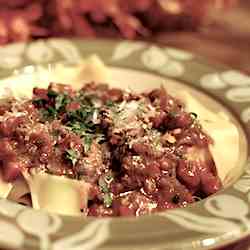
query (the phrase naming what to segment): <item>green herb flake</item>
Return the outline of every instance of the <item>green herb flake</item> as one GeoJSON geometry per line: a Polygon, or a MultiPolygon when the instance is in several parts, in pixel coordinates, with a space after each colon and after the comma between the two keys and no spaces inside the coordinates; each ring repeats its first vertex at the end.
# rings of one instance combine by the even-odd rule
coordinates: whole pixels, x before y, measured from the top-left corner
{"type": "Polygon", "coordinates": [[[138,111],[139,115],[141,115],[145,113],[146,111],[146,107],[144,102],[139,102],[138,107],[138,111]]]}
{"type": "Polygon", "coordinates": [[[92,107],[86,106],[74,111],[71,111],[67,113],[67,121],[65,125],[75,133],[82,137],[83,137],[87,136],[86,141],[87,145],[91,144],[88,142],[92,141],[99,132],[98,130],[99,128],[97,124],[94,124],[93,119],[93,115],[96,109],[92,107]]]}
{"type": "Polygon", "coordinates": [[[93,125],[93,122],[91,122],[95,108],[88,106],[82,106],[80,109],[73,111],[68,112],[67,115],[67,116],[69,123],[80,122],[85,123],[83,124],[90,123],[88,124],[93,125]]]}
{"type": "Polygon", "coordinates": [[[33,105],[39,106],[43,106],[44,105],[46,101],[43,99],[36,99],[32,101],[33,105]]]}
{"type": "Polygon", "coordinates": [[[86,128],[85,128],[84,124],[83,124],[79,122],[70,122],[66,124],[69,128],[71,130],[75,133],[81,136],[82,135],[86,128]]]}
{"type": "Polygon", "coordinates": [[[104,206],[108,208],[112,206],[113,199],[111,193],[105,193],[103,197],[104,206]]]}
{"type": "Polygon", "coordinates": [[[49,107],[45,109],[41,109],[40,111],[42,115],[44,120],[48,120],[55,119],[57,117],[57,113],[56,109],[53,108],[53,107],[49,107]]]}
{"type": "Polygon", "coordinates": [[[67,104],[70,103],[70,100],[68,95],[62,94],[58,94],[60,95],[56,96],[55,103],[55,107],[57,111],[64,111],[67,104]]]}
{"type": "Polygon", "coordinates": [[[66,149],[66,159],[70,161],[71,162],[74,167],[77,162],[79,158],[79,154],[76,150],[72,149],[68,149],[67,151],[66,149]]]}
{"type": "Polygon", "coordinates": [[[93,140],[93,139],[92,135],[88,134],[87,133],[84,137],[84,151],[87,152],[90,150],[93,140]]]}
{"type": "Polygon", "coordinates": [[[112,182],[114,178],[112,174],[113,173],[109,173],[105,175],[105,179],[107,183],[111,183],[112,182]]]}
{"type": "Polygon", "coordinates": [[[108,183],[106,182],[104,177],[100,177],[98,181],[98,184],[100,188],[103,193],[108,193],[109,191],[108,183]]]}

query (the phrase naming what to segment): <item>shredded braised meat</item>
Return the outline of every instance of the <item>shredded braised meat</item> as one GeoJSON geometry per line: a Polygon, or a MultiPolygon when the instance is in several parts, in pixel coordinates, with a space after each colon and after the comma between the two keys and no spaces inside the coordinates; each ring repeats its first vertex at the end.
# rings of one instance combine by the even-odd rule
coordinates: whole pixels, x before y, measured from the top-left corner
{"type": "Polygon", "coordinates": [[[185,111],[185,105],[179,100],[168,94],[164,88],[155,89],[149,92],[137,94],[119,89],[110,88],[106,85],[90,83],[86,85],[79,91],[73,91],[70,86],[51,83],[48,89],[35,88],[33,92],[33,99],[24,101],[10,100],[0,104],[0,162],[4,180],[8,182],[14,181],[25,170],[35,169],[54,175],[63,175],[69,178],[85,181],[90,184],[90,191],[88,199],[88,216],[111,216],[142,215],[171,208],[182,207],[199,199],[204,198],[218,191],[221,187],[221,182],[217,175],[216,168],[208,147],[213,141],[202,129],[196,114],[185,111]]]}

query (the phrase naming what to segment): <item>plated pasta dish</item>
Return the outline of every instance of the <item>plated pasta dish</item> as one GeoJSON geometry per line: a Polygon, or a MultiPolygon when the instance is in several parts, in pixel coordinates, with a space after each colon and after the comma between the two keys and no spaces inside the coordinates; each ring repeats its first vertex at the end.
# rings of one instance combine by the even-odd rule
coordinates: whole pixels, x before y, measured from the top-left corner
{"type": "MultiPolygon", "coordinates": [[[[218,148],[224,131],[235,131],[234,125],[228,120],[207,110],[188,93],[183,93],[178,97],[173,97],[165,87],[152,89],[138,93],[130,89],[115,88],[103,83],[90,82],[76,89],[70,84],[52,83],[46,88],[35,87],[30,98],[18,99],[11,97],[2,99],[0,105],[0,167],[1,179],[0,192],[1,196],[35,208],[68,215],[93,216],[138,216],[185,206],[215,193],[223,187],[222,183],[226,173],[222,163],[226,158],[230,158],[230,150],[223,155],[218,148]]],[[[232,140],[237,140],[237,133],[230,133],[232,140]]]]}

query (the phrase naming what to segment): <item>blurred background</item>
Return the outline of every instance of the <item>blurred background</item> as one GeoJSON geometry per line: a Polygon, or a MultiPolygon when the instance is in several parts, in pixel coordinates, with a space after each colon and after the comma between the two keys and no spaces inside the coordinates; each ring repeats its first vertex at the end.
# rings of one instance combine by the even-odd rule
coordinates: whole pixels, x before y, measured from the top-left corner
{"type": "Polygon", "coordinates": [[[244,71],[250,74],[250,58],[249,54],[250,40],[250,0],[128,0],[16,0],[0,0],[0,46],[17,41],[26,41],[40,38],[55,37],[111,37],[116,38],[139,39],[157,42],[181,48],[187,49],[207,57],[211,60],[221,62],[230,66],[244,71]]]}

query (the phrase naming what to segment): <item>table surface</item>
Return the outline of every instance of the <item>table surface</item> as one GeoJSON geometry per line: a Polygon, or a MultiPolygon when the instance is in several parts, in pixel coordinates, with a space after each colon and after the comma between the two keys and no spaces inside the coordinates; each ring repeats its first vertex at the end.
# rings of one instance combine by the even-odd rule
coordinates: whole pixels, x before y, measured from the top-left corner
{"type": "Polygon", "coordinates": [[[241,0],[240,5],[229,12],[219,17],[214,17],[218,23],[212,23],[203,28],[198,32],[167,33],[161,33],[156,36],[155,41],[172,46],[176,46],[180,48],[185,49],[204,56],[212,61],[219,62],[226,64],[233,68],[238,69],[250,74],[250,51],[249,53],[250,45],[250,0],[241,0]]]}

